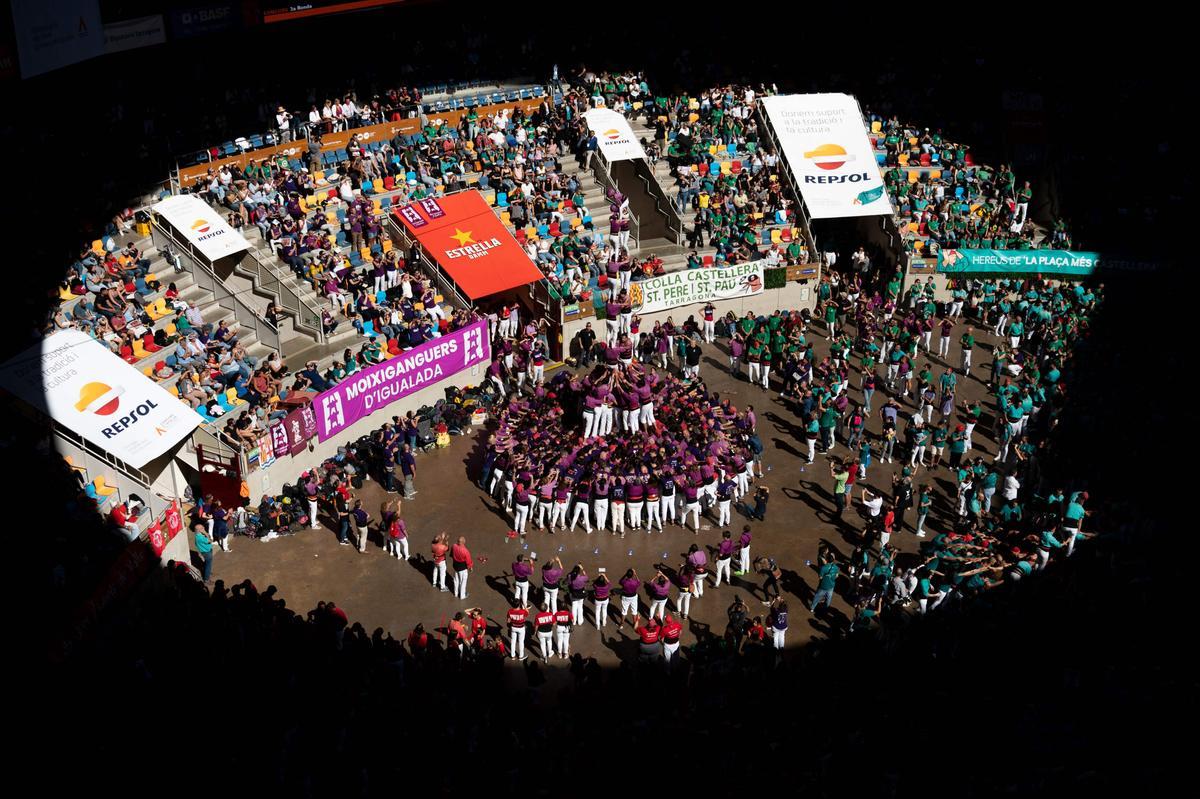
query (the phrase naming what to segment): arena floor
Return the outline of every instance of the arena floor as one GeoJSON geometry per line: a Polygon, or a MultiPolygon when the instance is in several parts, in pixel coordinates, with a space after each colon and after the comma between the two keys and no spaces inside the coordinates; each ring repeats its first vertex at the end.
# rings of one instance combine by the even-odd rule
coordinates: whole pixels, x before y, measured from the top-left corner
{"type": "MultiPolygon", "coordinates": [[[[369,632],[380,626],[400,639],[419,621],[430,631],[443,626],[457,611],[480,605],[494,628],[501,629],[511,597],[510,565],[522,544],[506,539],[511,520],[467,475],[477,475],[483,433],[453,438],[450,448],[418,455],[417,497],[403,506],[414,561],[407,564],[385,555],[380,541],[373,537],[365,555],[352,546],[341,547],[329,526],[266,542],[234,538],[231,553],[216,553],[213,577],[231,583],[250,578],[261,590],[274,583],[291,608],[304,613],[321,600],[332,600],[369,632]],[[429,543],[439,531],[465,535],[476,562],[465,603],[433,588],[430,582],[429,543]]],[[[825,540],[844,557],[851,553],[862,524],[856,490],[855,503],[839,525],[832,523],[832,486],[826,456],[819,453],[813,466],[804,465],[797,417],[774,391],[766,392],[728,374],[724,344],[706,345],[701,375],[711,390],[732,398],[736,406],[755,405],[771,496],[765,523],[753,522],[752,556],[774,556],[783,571],[782,586],[792,612],[787,646],[793,649],[846,624],[853,611],[840,595],[825,614],[811,617],[807,609],[816,582],[814,565],[820,540],[825,540]]],[[[664,534],[629,530],[624,540],[609,533],[547,533],[529,525],[528,545],[543,561],[558,553],[567,570],[580,561],[593,578],[602,565],[615,580],[632,565],[645,580],[654,574],[654,563],[681,564],[689,544],[716,545],[722,532],[704,517],[699,535],[669,524],[664,534]]],[[[713,589],[711,573],[704,596],[693,600],[682,643],[685,647],[711,632],[723,634],[727,609],[736,594],[745,598],[753,614],[767,615],[760,576],[734,577],[732,585],[713,589]]],[[[637,639],[630,626],[616,627],[610,607],[610,623],[603,635],[591,625],[591,599],[586,604],[588,623],[572,631],[571,650],[609,665],[636,655],[637,639]]],[[[976,331],[977,345],[971,379],[959,381],[957,400],[985,399],[985,413],[974,435],[975,452],[991,456],[996,446],[988,438],[994,406],[985,391],[993,336],[976,331]]],[[[945,466],[933,473],[936,505],[925,528],[937,531],[956,489],[945,466]]],[[[902,462],[880,464],[875,459],[864,485],[886,493],[902,462]]],[[[371,480],[357,493],[376,520],[385,494],[380,485],[371,480]]],[[[907,531],[892,535],[891,543],[903,552],[916,552],[918,541],[910,529],[916,515],[909,511],[907,531]]],[[[882,386],[876,394],[869,432],[879,433],[878,407],[886,400],[882,386]]],[[[829,354],[822,328],[813,327],[818,356],[829,354]]],[[[958,364],[961,323],[952,334],[951,361],[958,364]]],[[[731,526],[736,536],[747,519],[735,505],[731,526]]],[[[551,661],[550,672],[566,672],[567,661],[551,661]]],[[[915,486],[930,479],[928,469],[915,473],[915,486]]],[[[934,356],[931,366],[937,375],[945,365],[934,356]]],[[[851,399],[862,400],[854,378],[851,399]]],[[[839,444],[834,455],[845,456],[848,450],[839,444]]],[[[926,359],[918,357],[914,373],[922,368],[926,359]]],[[[912,399],[903,402],[911,414],[912,399]]]]}

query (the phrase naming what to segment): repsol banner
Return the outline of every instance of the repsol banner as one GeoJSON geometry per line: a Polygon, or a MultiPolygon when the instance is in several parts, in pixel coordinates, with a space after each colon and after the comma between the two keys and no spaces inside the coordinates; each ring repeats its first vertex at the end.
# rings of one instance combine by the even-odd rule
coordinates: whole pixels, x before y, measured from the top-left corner
{"type": "Polygon", "coordinates": [[[783,95],[762,98],[763,107],[777,136],[780,147],[812,218],[831,218],[890,215],[892,210],[857,101],[853,96],[839,93],[783,95]]]}
{"type": "Polygon", "coordinates": [[[0,385],[30,405],[99,447],[133,466],[140,468],[189,435],[201,422],[200,417],[185,404],[87,334],[76,329],[66,329],[53,334],[0,368],[0,385]]]}
{"type": "Polygon", "coordinates": [[[759,260],[729,266],[676,271],[665,275],[631,283],[630,288],[631,303],[637,312],[645,314],[681,306],[712,301],[733,299],[759,294],[764,290],[763,273],[765,261],[759,260]]]}

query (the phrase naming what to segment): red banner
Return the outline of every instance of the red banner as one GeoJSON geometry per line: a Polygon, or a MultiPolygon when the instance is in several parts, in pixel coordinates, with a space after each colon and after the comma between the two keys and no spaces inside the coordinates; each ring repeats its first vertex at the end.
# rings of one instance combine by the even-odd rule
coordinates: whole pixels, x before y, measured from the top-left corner
{"type": "Polygon", "coordinates": [[[539,280],[544,276],[497,217],[479,192],[471,190],[452,195],[415,202],[394,211],[395,217],[420,243],[469,298],[478,299],[539,280]]]}
{"type": "Polygon", "coordinates": [[[177,505],[174,501],[171,506],[164,512],[163,517],[151,525],[146,531],[152,548],[156,556],[161,556],[167,545],[182,530],[182,519],[177,505]]]}

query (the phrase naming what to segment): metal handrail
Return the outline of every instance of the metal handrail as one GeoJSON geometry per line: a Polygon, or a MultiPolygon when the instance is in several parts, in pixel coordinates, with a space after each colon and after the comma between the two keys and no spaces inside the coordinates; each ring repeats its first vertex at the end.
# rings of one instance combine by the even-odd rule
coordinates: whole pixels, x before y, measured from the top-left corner
{"type": "Polygon", "coordinates": [[[320,309],[297,291],[290,283],[287,275],[280,271],[273,262],[260,259],[258,251],[250,250],[250,259],[254,265],[253,269],[247,268],[245,258],[237,267],[251,272],[254,285],[272,294],[283,310],[293,316],[295,329],[311,335],[319,345],[327,343],[320,309]]]}
{"type": "Polygon", "coordinates": [[[820,253],[816,243],[810,219],[790,166],[784,158],[777,137],[763,106],[760,103],[756,109],[760,123],[760,128],[770,140],[773,149],[777,158],[781,173],[787,182],[797,209],[797,216],[801,219],[811,254],[816,255],[820,253]]]}
{"type": "MultiPolygon", "coordinates": [[[[422,266],[425,272],[433,278],[442,294],[452,296],[455,300],[458,307],[465,309],[472,309],[476,306],[472,301],[460,292],[457,286],[436,261],[430,257],[423,246],[418,246],[418,265],[422,266]]],[[[402,226],[396,222],[394,217],[388,214],[386,223],[387,229],[393,240],[401,242],[406,250],[410,250],[413,240],[402,226]]]]}
{"type": "MultiPolygon", "coordinates": [[[[592,157],[592,168],[593,174],[599,184],[605,189],[611,189],[619,191],[613,179],[607,162],[599,151],[595,151],[592,157]]],[[[640,251],[640,219],[630,208],[631,236],[634,242],[633,251],[640,251]]]]}
{"type": "Polygon", "coordinates": [[[225,285],[223,281],[210,269],[198,255],[190,242],[181,242],[161,220],[159,214],[152,213],[152,237],[156,246],[162,248],[164,240],[172,245],[179,256],[179,262],[192,276],[197,286],[213,294],[219,306],[233,313],[235,319],[241,327],[253,329],[257,341],[274,351],[282,353],[279,331],[263,318],[225,285]]]}

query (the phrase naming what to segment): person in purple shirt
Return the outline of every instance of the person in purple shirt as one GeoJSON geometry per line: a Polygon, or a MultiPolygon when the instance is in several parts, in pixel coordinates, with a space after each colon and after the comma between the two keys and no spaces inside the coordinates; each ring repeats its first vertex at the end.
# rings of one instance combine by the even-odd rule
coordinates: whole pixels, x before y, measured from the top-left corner
{"type": "Polygon", "coordinates": [[[704,582],[707,574],[708,558],[706,552],[696,544],[692,544],[689,548],[686,563],[692,566],[695,574],[694,594],[698,598],[702,598],[704,591],[704,582]]]}
{"type": "Polygon", "coordinates": [[[574,510],[569,530],[573,532],[581,517],[588,535],[593,533],[589,518],[589,508],[591,497],[591,486],[587,480],[583,480],[576,488],[574,510]]]}
{"type": "Polygon", "coordinates": [[[698,534],[699,529],[701,508],[699,494],[699,489],[696,482],[687,479],[683,484],[682,488],[684,496],[685,507],[679,523],[681,527],[687,528],[687,520],[690,513],[694,518],[694,534],[698,534]]]}
{"type": "Polygon", "coordinates": [[[609,483],[607,475],[601,473],[595,480],[593,487],[593,507],[596,529],[602,532],[606,529],[607,518],[609,509],[609,483]]]}
{"type": "Polygon", "coordinates": [[[599,630],[606,626],[610,595],[612,586],[604,569],[600,567],[598,575],[592,583],[593,593],[595,603],[594,616],[597,630],[599,630]]]}
{"type": "Polygon", "coordinates": [[[657,617],[662,621],[665,616],[665,608],[668,600],[671,583],[660,569],[646,585],[650,605],[649,618],[657,617]]]}
{"type": "Polygon", "coordinates": [[[529,607],[528,595],[530,578],[533,572],[533,566],[523,553],[517,555],[516,561],[512,565],[515,589],[514,594],[514,603],[526,609],[529,607]]]}
{"type": "Polygon", "coordinates": [[[632,614],[632,625],[635,629],[640,624],[640,616],[638,606],[638,592],[641,586],[641,582],[635,570],[630,567],[619,582],[621,597],[621,617],[618,623],[619,627],[623,625],[627,616],[632,614]]]}
{"type": "Polygon", "coordinates": [[[589,583],[589,578],[581,563],[577,563],[573,568],[567,578],[567,588],[571,604],[572,626],[581,626],[584,622],[584,615],[583,604],[587,594],[587,587],[589,583]]]}
{"type": "Polygon", "coordinates": [[[734,548],[731,530],[725,530],[717,546],[716,571],[714,582],[714,588],[720,586],[723,573],[727,582],[731,581],[730,567],[734,548]]]}
{"type": "Polygon", "coordinates": [[[627,505],[631,528],[636,530],[641,528],[642,513],[645,502],[645,488],[643,483],[639,480],[631,480],[627,485],[627,505]]]}
{"type": "Polygon", "coordinates": [[[542,573],[544,600],[552,613],[557,612],[559,584],[564,572],[560,558],[555,557],[543,566],[542,573]]]}
{"type": "Polygon", "coordinates": [[[738,540],[739,568],[734,574],[743,575],[749,572],[750,568],[750,546],[752,538],[750,527],[749,525],[744,525],[743,530],[738,540]]]}

